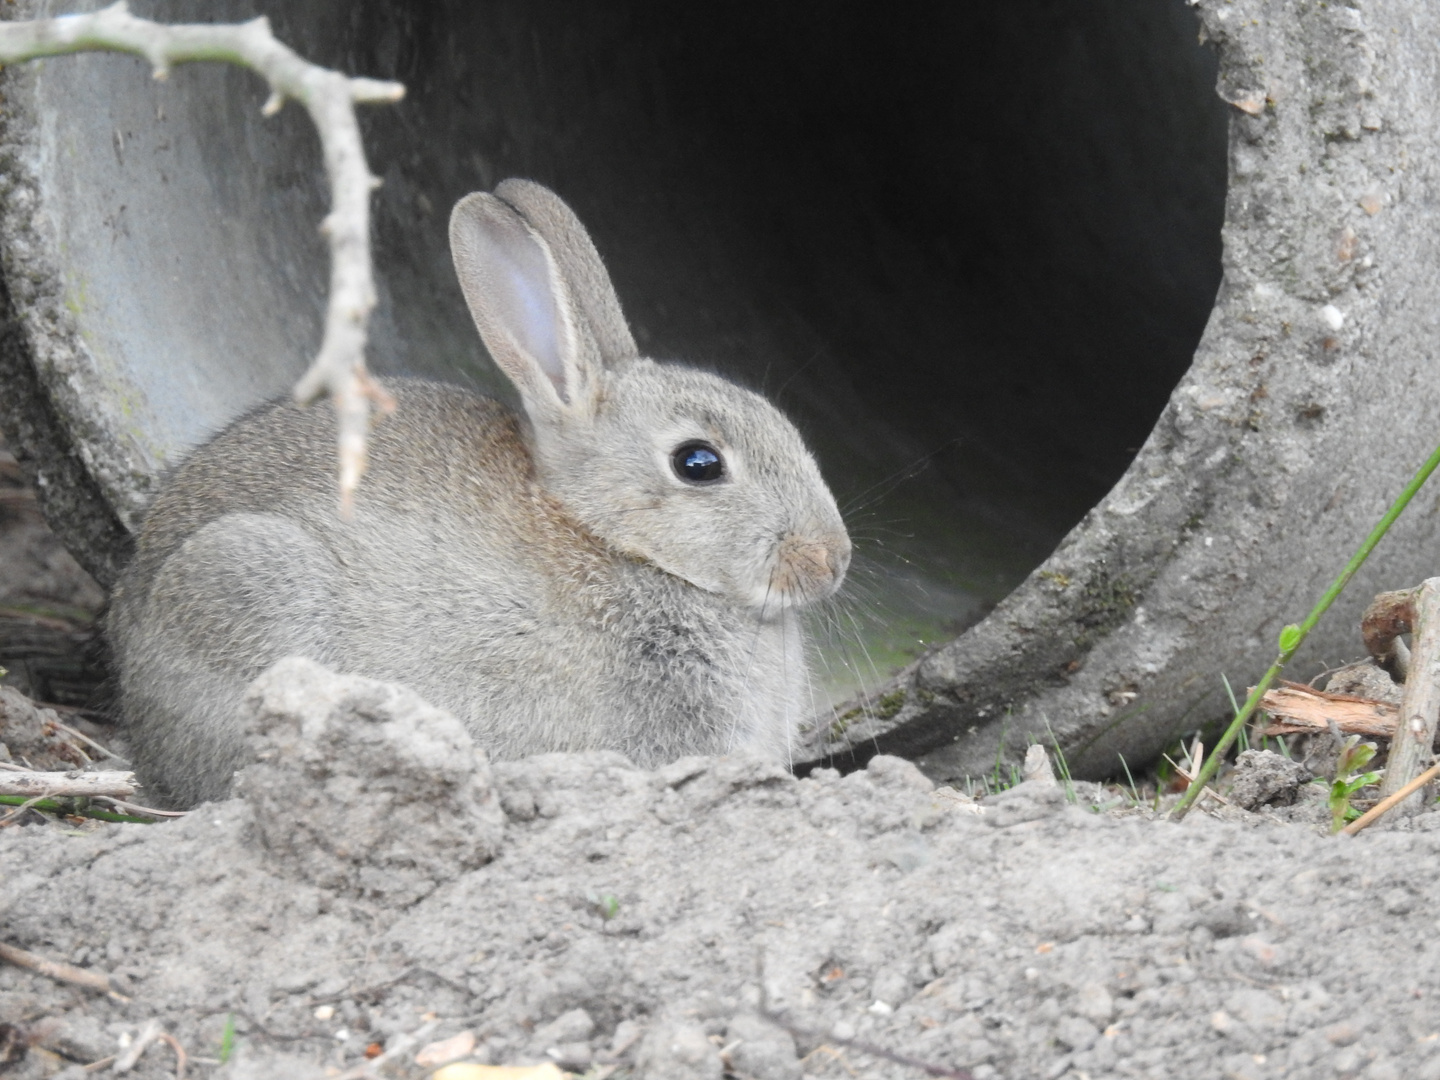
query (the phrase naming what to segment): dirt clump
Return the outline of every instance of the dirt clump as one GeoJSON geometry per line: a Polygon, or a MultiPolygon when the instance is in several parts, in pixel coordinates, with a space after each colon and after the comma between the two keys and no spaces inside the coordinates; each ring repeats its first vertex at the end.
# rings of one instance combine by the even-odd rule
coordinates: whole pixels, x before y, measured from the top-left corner
{"type": "MultiPolygon", "coordinates": [[[[263,675],[250,694],[258,762],[238,774],[236,797],[163,825],[0,829],[0,940],[49,958],[108,972],[122,1000],[13,967],[0,969],[0,1021],[22,1032],[25,1053],[4,1076],[30,1080],[100,1059],[154,1018],[191,1055],[191,1076],[319,1077],[385,1053],[374,1074],[415,1079],[432,1071],[414,1061],[420,1046],[469,1032],[467,1060],[508,1065],[549,1061],[591,1077],[922,1077],[917,1061],[988,1078],[1111,1076],[1440,1078],[1440,1028],[1432,1004],[1440,979],[1420,948],[1440,898],[1428,866],[1440,852],[1440,815],[1428,814],[1350,840],[1275,821],[1268,811],[1225,822],[1198,810],[1176,825],[1141,807],[1099,807],[1091,787],[1022,784],[981,813],[894,757],[847,776],[823,769],[802,780],[761,760],[693,758],[645,772],[614,753],[560,754],[490,764],[453,720],[401,689],[291,661],[263,675]],[[230,1023],[236,1052],[223,1068],[215,1063],[230,1023]]],[[[175,1075],[174,1051],[157,1041],[130,1074],[148,1080],[175,1075]]]]}

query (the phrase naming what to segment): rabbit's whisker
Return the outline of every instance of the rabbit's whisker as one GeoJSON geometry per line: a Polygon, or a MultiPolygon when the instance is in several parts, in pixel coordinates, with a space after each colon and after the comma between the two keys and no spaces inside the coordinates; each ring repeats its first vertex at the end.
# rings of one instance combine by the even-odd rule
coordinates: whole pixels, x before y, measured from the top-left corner
{"type": "Polygon", "coordinates": [[[900,485],[925,471],[937,456],[962,441],[960,437],[955,437],[928,452],[846,500],[840,507],[843,516],[848,519],[853,512],[857,512],[885,499],[900,485]]]}

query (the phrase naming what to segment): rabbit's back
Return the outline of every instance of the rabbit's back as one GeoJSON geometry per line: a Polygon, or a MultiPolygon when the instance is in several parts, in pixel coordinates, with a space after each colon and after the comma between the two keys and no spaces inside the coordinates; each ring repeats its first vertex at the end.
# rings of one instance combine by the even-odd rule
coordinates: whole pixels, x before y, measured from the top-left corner
{"type": "Polygon", "coordinates": [[[178,803],[220,795],[245,754],[238,705],[246,682],[283,655],[300,653],[345,671],[405,682],[466,721],[482,746],[500,758],[556,749],[617,749],[644,763],[747,746],[782,757],[789,718],[804,708],[808,687],[799,628],[790,618],[762,624],[646,563],[616,552],[581,527],[536,484],[520,419],[503,405],[455,387],[397,380],[397,410],[372,433],[369,466],[348,522],[337,511],[333,476],[334,421],[331,409],[272,405],[238,422],[197,453],[174,477],[149,514],[135,559],[115,595],[111,629],[119,668],[123,710],[132,725],[140,771],[178,803]],[[779,692],[746,693],[757,683],[779,692]]]}

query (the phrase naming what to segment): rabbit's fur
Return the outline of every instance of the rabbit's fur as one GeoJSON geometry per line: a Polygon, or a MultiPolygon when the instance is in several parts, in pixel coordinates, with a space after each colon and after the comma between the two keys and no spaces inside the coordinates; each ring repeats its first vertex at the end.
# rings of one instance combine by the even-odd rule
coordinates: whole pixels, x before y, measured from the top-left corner
{"type": "Polygon", "coordinates": [[[141,775],[159,796],[178,806],[223,796],[245,755],[241,702],[245,685],[274,660],[299,653],[341,670],[404,682],[465,720],[481,745],[502,759],[551,750],[616,749],[647,766],[685,754],[750,750],[786,761],[794,725],[813,708],[798,608],[837,589],[848,564],[851,546],[833,499],[795,429],[763,398],[708,373],[640,358],[598,254],[576,217],[555,195],[534,183],[507,180],[493,193],[468,195],[451,214],[451,246],[466,299],[491,355],[519,390],[525,415],[460,388],[411,380],[390,383],[399,407],[372,431],[369,465],[349,521],[336,512],[333,410],[274,403],[236,422],[186,461],[156,500],[113,600],[110,622],[123,708],[141,775]],[[674,460],[678,447],[712,447],[724,461],[721,479],[694,483],[674,460]]]}

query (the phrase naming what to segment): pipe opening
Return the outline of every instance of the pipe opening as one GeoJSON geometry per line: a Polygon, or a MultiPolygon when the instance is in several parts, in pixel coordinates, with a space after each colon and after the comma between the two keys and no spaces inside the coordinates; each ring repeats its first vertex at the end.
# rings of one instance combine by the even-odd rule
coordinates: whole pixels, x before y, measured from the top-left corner
{"type": "MultiPolygon", "coordinates": [[[[970,625],[1028,574],[1122,474],[1189,364],[1219,286],[1228,114],[1215,93],[1216,60],[1183,0],[897,5],[883,13],[809,1],[739,10],[727,5],[396,2],[195,5],[178,1],[136,7],[161,19],[271,17],[278,36],[318,63],[407,83],[403,103],[362,113],[372,169],[383,178],[375,219],[381,298],[372,340],[375,369],[462,379],[508,395],[485,358],[449,266],[445,219],[460,195],[523,175],[556,189],[592,231],[646,352],[711,366],[771,394],[804,430],[860,541],[842,639],[831,658],[830,693],[840,695],[970,625]]],[[[135,386],[121,433],[145,464],[131,476],[100,475],[114,505],[127,485],[142,495],[162,469],[246,407],[284,392],[318,344],[326,255],[314,231],[327,203],[313,133],[295,105],[268,122],[257,115],[263,92],[251,75],[218,67],[183,69],[159,86],[130,58],[92,56],[48,62],[37,82],[52,145],[68,148],[46,197],[77,282],[67,302],[87,326],[86,345],[135,386]],[[254,167],[236,168],[237,141],[254,167]]]]}

